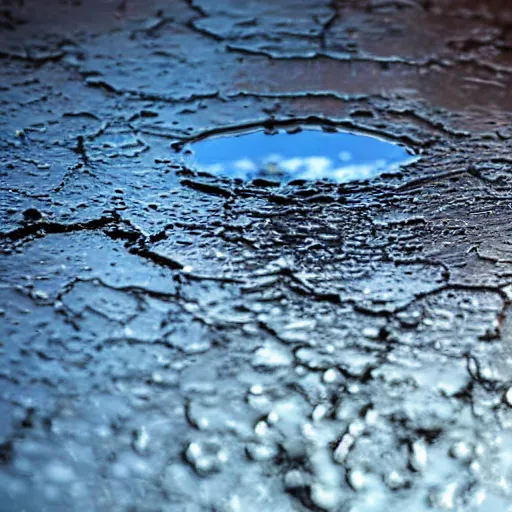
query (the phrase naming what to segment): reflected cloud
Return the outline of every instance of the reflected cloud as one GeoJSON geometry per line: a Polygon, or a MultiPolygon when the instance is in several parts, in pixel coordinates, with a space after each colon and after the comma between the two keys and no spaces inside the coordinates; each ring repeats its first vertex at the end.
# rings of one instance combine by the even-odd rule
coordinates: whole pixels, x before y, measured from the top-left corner
{"type": "Polygon", "coordinates": [[[241,159],[234,162],[233,163],[233,167],[237,170],[241,172],[252,173],[257,172],[258,168],[257,164],[246,157],[245,159],[241,159]]]}

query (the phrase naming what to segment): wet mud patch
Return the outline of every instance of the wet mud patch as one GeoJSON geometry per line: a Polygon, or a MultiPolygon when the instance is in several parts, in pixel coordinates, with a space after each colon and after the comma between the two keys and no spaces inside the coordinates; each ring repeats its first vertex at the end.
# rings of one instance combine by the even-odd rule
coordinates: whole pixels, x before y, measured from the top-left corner
{"type": "Polygon", "coordinates": [[[400,167],[415,162],[418,158],[413,149],[376,136],[317,125],[292,125],[272,127],[273,128],[255,125],[246,130],[218,131],[183,145],[175,146],[181,153],[185,165],[198,171],[244,181],[259,180],[269,180],[278,184],[302,180],[314,181],[323,180],[339,183],[371,179],[383,173],[397,171],[400,167]]]}
{"type": "MultiPolygon", "coordinates": [[[[2,87],[0,197],[5,200],[0,237],[0,423],[0,500],[5,510],[148,510],[239,511],[414,511],[509,512],[511,499],[512,353],[511,349],[512,251],[509,243],[511,150],[510,39],[505,19],[468,0],[417,2],[278,2],[130,1],[48,2],[44,14],[36,1],[5,2],[2,87]],[[301,180],[287,175],[236,177],[179,162],[187,145],[251,141],[255,130],[266,141],[287,140],[294,151],[310,148],[293,130],[296,124],[336,142],[339,133],[322,133],[320,126],[372,135],[420,150],[420,162],[343,184],[325,175],[301,180]]],[[[282,156],[282,160],[324,155],[333,161],[324,171],[354,163],[356,150],[327,150],[282,156]]],[[[252,158],[261,172],[263,157],[252,158]]]]}

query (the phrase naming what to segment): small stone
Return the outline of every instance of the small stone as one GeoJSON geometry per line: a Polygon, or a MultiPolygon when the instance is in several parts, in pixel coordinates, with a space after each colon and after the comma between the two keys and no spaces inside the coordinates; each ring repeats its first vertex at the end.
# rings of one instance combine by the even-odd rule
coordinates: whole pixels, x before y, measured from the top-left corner
{"type": "Polygon", "coordinates": [[[314,422],[317,422],[325,418],[329,411],[329,406],[325,404],[319,404],[319,405],[315,407],[312,413],[312,418],[314,422]]]}
{"type": "Polygon", "coordinates": [[[338,490],[321,484],[313,484],[311,491],[311,499],[314,504],[318,507],[325,510],[335,510],[338,505],[339,505],[340,497],[338,490]]]}
{"type": "Polygon", "coordinates": [[[364,328],[362,332],[364,336],[371,339],[375,339],[379,337],[380,330],[378,328],[374,327],[366,327],[368,328],[364,328]]]}
{"type": "Polygon", "coordinates": [[[250,387],[250,392],[252,395],[256,395],[258,396],[263,394],[263,387],[260,385],[254,385],[250,387]]]}
{"type": "Polygon", "coordinates": [[[340,494],[337,488],[328,486],[321,484],[315,483],[311,488],[311,501],[318,507],[324,510],[336,510],[340,502],[340,494]]]}
{"type": "Polygon", "coordinates": [[[163,375],[157,372],[153,372],[151,377],[152,381],[156,384],[162,384],[164,381],[163,375]]]}
{"type": "Polygon", "coordinates": [[[334,459],[338,464],[342,464],[346,459],[351,449],[355,442],[355,438],[350,433],[345,434],[336,448],[333,455],[334,459]]]}
{"type": "Polygon", "coordinates": [[[350,435],[354,437],[358,437],[359,436],[366,430],[366,426],[364,422],[360,419],[355,419],[349,426],[348,430],[350,435]]]}
{"type": "Polygon", "coordinates": [[[42,215],[40,211],[35,208],[27,208],[23,213],[24,218],[27,220],[36,221],[41,219],[42,215]]]}
{"type": "Polygon", "coordinates": [[[456,459],[464,462],[468,462],[472,459],[473,451],[467,443],[461,441],[455,443],[450,449],[450,455],[456,459]]]}
{"type": "Polygon", "coordinates": [[[392,471],[386,476],[385,481],[385,482],[389,489],[395,490],[404,487],[406,484],[406,480],[403,475],[402,475],[396,471],[392,471]]]}
{"type": "Polygon", "coordinates": [[[295,369],[296,374],[299,376],[303,376],[307,374],[307,368],[301,365],[298,365],[295,369]]]}
{"type": "Polygon", "coordinates": [[[35,299],[46,300],[49,298],[49,294],[41,290],[37,290],[33,292],[33,296],[35,299]]]}
{"type": "Polygon", "coordinates": [[[509,388],[505,394],[505,401],[508,406],[512,407],[512,387],[510,388],[509,388]]]}
{"type": "Polygon", "coordinates": [[[199,475],[203,476],[207,476],[220,471],[225,463],[228,459],[228,454],[218,441],[201,441],[199,442],[193,442],[188,445],[185,455],[187,460],[199,475]]]}
{"type": "Polygon", "coordinates": [[[256,425],[254,431],[255,429],[255,434],[260,437],[264,436],[268,433],[269,429],[268,423],[264,421],[259,421],[256,425]]]}
{"type": "Polygon", "coordinates": [[[371,425],[372,426],[376,424],[379,418],[379,416],[378,412],[373,409],[369,409],[366,414],[365,417],[365,421],[367,425],[371,425]]]}
{"type": "Polygon", "coordinates": [[[254,325],[250,324],[247,324],[243,325],[242,329],[244,333],[250,335],[254,335],[258,334],[258,327],[254,325]]]}
{"type": "Polygon", "coordinates": [[[347,391],[351,394],[356,394],[360,392],[360,388],[358,384],[351,384],[347,389],[347,391]]]}
{"type": "Polygon", "coordinates": [[[135,451],[141,455],[147,453],[150,438],[146,428],[142,426],[140,429],[133,432],[133,438],[132,445],[135,451]]]}
{"type": "Polygon", "coordinates": [[[338,370],[334,368],[330,369],[326,370],[323,375],[323,379],[324,383],[330,384],[338,381],[342,378],[338,370]]]}
{"type": "Polygon", "coordinates": [[[274,425],[280,420],[279,415],[276,411],[272,411],[268,414],[267,419],[267,421],[269,425],[274,425]]]}
{"type": "Polygon", "coordinates": [[[410,449],[409,463],[412,469],[418,472],[423,471],[426,467],[428,458],[427,453],[427,447],[425,442],[422,438],[413,443],[410,449]]]}
{"type": "Polygon", "coordinates": [[[277,455],[278,451],[274,445],[257,443],[249,443],[246,448],[247,453],[250,458],[255,461],[265,461],[273,459],[277,455]]]}
{"type": "Polygon", "coordinates": [[[348,473],[347,480],[348,482],[352,488],[356,491],[357,491],[363,488],[366,480],[363,472],[359,470],[352,470],[348,473]]]}

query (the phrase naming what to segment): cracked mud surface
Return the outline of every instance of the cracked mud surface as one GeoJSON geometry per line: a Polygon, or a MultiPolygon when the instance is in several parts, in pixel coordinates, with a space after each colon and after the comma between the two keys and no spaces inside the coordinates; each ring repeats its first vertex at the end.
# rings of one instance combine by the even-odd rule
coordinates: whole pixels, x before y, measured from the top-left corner
{"type": "Polygon", "coordinates": [[[0,12],[1,248],[0,324],[0,509],[7,511],[338,511],[441,510],[507,512],[512,505],[512,281],[511,204],[512,10],[503,2],[428,0],[309,1],[60,1],[2,1],[0,12]],[[296,122],[357,130],[406,144],[423,155],[417,163],[371,180],[339,185],[326,182],[297,182],[278,188],[220,178],[183,168],[172,148],[211,134],[258,125],[278,127],[296,122]]]}

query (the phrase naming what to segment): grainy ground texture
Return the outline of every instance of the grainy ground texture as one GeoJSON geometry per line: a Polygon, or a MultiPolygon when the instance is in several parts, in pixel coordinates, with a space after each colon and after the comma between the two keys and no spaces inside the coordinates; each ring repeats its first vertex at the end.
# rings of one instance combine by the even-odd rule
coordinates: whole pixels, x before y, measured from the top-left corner
{"type": "Polygon", "coordinates": [[[2,0],[0,12],[0,251],[0,511],[266,512],[311,511],[367,512],[410,511],[507,512],[512,508],[512,123],[512,6],[507,2],[448,0],[111,0],[2,0]],[[279,187],[218,177],[184,168],[171,145],[254,123],[277,127],[290,121],[373,133],[408,146],[422,155],[418,162],[364,183],[297,182],[279,187]]]}

